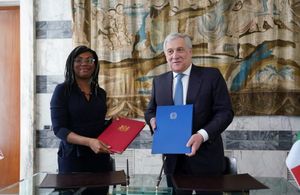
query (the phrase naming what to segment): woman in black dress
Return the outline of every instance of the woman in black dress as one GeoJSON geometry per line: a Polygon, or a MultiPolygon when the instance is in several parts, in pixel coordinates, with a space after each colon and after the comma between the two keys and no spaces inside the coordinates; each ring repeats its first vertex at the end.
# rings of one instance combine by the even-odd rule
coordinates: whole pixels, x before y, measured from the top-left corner
{"type": "MultiPolygon", "coordinates": [[[[59,173],[84,172],[102,172],[111,170],[110,159],[111,152],[108,146],[97,139],[97,136],[105,129],[105,117],[107,112],[106,97],[106,93],[103,89],[99,87],[98,80],[98,75],[100,66],[98,62],[98,57],[96,52],[85,46],[77,46],[68,56],[65,69],[65,81],[57,85],[54,91],[50,104],[52,125],[55,135],[61,140],[58,152],[58,163],[59,173]]],[[[91,189],[85,194],[107,194],[108,187],[100,189],[91,189]]]]}

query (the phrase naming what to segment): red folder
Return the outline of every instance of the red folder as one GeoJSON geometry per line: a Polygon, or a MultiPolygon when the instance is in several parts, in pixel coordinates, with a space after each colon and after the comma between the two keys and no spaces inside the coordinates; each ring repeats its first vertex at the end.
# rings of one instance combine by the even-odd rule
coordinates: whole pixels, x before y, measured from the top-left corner
{"type": "Polygon", "coordinates": [[[131,119],[125,118],[120,118],[112,121],[112,123],[99,135],[98,139],[104,143],[110,146],[111,146],[110,151],[118,153],[122,153],[134,139],[144,127],[145,126],[145,122],[143,122],[131,119]]]}

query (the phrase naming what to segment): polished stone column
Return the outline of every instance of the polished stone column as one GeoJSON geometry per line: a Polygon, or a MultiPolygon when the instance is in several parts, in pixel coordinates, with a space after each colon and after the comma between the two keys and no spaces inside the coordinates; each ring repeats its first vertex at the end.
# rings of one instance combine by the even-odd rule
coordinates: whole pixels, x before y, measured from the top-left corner
{"type": "Polygon", "coordinates": [[[20,106],[21,104],[20,112],[21,116],[20,127],[20,147],[21,145],[20,151],[21,155],[20,162],[20,179],[27,178],[33,175],[34,171],[34,167],[35,139],[35,129],[34,125],[35,121],[35,94],[34,90],[35,82],[35,70],[36,70],[34,61],[35,45],[35,21],[34,14],[35,10],[34,8],[35,0],[21,0],[20,3],[20,44],[21,48],[20,69],[20,87],[21,91],[20,96],[20,106]]]}

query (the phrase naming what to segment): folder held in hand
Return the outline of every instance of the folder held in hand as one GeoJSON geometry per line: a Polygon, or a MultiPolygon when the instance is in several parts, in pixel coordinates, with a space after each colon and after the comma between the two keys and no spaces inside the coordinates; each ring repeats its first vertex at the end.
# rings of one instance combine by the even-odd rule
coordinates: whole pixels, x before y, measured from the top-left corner
{"type": "Polygon", "coordinates": [[[120,118],[118,119],[114,119],[110,125],[99,135],[98,139],[104,143],[112,147],[109,149],[113,152],[118,153],[122,153],[135,138],[144,127],[146,122],[142,122],[137,120],[125,118],[120,118]]]}
{"type": "Polygon", "coordinates": [[[192,123],[193,105],[175,105],[173,106],[158,106],[156,113],[156,123],[157,127],[154,133],[152,145],[152,154],[183,154],[191,152],[191,148],[186,146],[187,143],[191,136],[192,132],[192,123]]]}

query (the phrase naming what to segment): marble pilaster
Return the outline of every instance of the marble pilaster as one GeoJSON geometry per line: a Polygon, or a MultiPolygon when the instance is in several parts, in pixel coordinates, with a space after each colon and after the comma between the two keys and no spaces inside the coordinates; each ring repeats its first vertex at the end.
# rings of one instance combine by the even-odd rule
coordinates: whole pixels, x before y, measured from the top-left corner
{"type": "Polygon", "coordinates": [[[30,176],[34,173],[35,169],[34,163],[35,139],[34,137],[35,133],[34,128],[35,116],[35,92],[34,88],[35,74],[35,69],[36,71],[34,60],[35,37],[34,36],[35,32],[34,9],[34,0],[21,0],[20,3],[20,30],[21,34],[20,36],[21,44],[20,73],[20,79],[21,83],[20,85],[21,91],[20,95],[21,107],[21,119],[20,124],[21,144],[20,142],[21,147],[20,178],[25,178],[30,176]]]}

